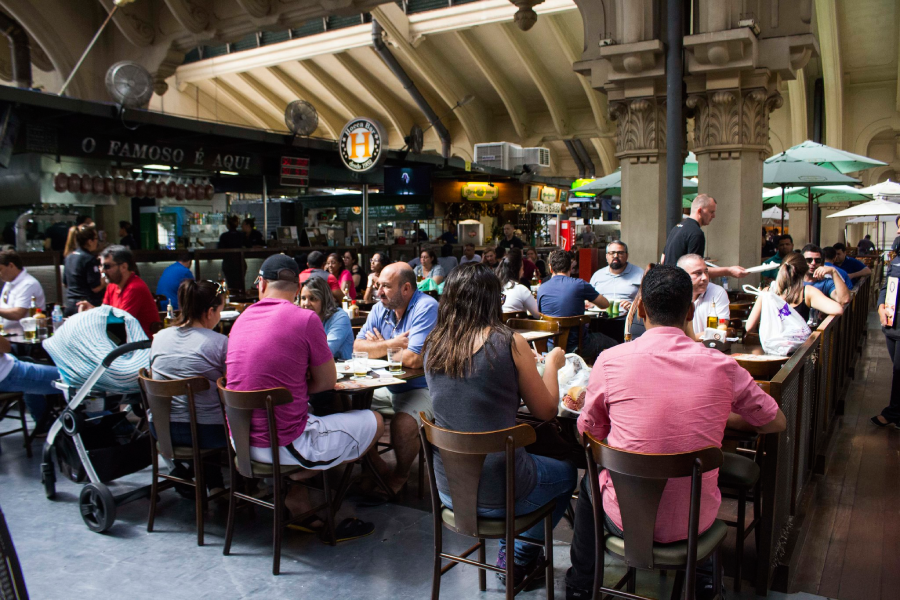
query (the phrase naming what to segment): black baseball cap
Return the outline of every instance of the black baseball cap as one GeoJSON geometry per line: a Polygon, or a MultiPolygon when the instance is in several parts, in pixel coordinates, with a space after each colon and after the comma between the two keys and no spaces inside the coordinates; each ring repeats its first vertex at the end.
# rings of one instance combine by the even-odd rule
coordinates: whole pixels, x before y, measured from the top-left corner
{"type": "Polygon", "coordinates": [[[259,276],[264,279],[272,281],[279,280],[288,280],[297,279],[301,271],[297,263],[294,259],[283,254],[276,254],[267,258],[260,267],[259,276]]]}

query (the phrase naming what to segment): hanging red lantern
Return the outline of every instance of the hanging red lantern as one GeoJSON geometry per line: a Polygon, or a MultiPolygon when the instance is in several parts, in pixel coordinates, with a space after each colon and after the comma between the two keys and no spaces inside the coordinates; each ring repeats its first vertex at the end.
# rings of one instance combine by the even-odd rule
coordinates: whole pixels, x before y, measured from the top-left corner
{"type": "Polygon", "coordinates": [[[167,197],[172,198],[176,197],[177,189],[177,183],[173,180],[169,180],[166,186],[166,193],[167,197]]]}
{"type": "Polygon", "coordinates": [[[213,185],[208,183],[205,187],[205,196],[207,200],[212,200],[215,193],[215,190],[213,185]]]}
{"type": "Polygon", "coordinates": [[[185,198],[188,200],[193,200],[196,198],[197,190],[196,186],[192,183],[188,183],[186,187],[185,198]]]}
{"type": "Polygon", "coordinates": [[[107,176],[103,178],[103,193],[106,195],[112,195],[114,192],[114,181],[112,177],[107,176]]]}
{"type": "Polygon", "coordinates": [[[156,198],[161,199],[166,197],[166,184],[159,179],[157,182],[157,187],[156,198]]]}
{"type": "Polygon", "coordinates": [[[68,191],[69,176],[64,173],[57,173],[54,178],[54,188],[56,192],[61,193],[68,191]]]}
{"type": "Polygon", "coordinates": [[[134,197],[137,195],[137,181],[131,178],[125,180],[124,185],[125,183],[125,193],[127,196],[134,197]]]}
{"type": "Polygon", "coordinates": [[[150,181],[146,183],[145,191],[146,189],[146,197],[151,198],[156,197],[157,191],[157,185],[156,181],[150,181]]]}
{"type": "Polygon", "coordinates": [[[81,179],[81,184],[80,189],[81,193],[90,193],[93,188],[93,178],[87,174],[83,174],[80,179],[81,179]]]}
{"type": "Polygon", "coordinates": [[[128,189],[126,181],[123,177],[117,176],[114,180],[113,190],[116,195],[122,195],[126,194],[128,189]]]}
{"type": "Polygon", "coordinates": [[[142,198],[147,197],[148,193],[147,182],[142,179],[138,179],[136,182],[135,192],[135,196],[142,198]]]}
{"type": "Polygon", "coordinates": [[[81,178],[79,175],[71,174],[68,177],[68,191],[71,193],[79,193],[81,190],[81,178]]]}
{"type": "Polygon", "coordinates": [[[180,201],[184,201],[186,197],[186,186],[183,184],[179,183],[177,186],[177,199],[180,201]]]}
{"type": "Polygon", "coordinates": [[[96,175],[91,178],[92,184],[91,191],[95,194],[102,194],[104,191],[104,182],[103,177],[96,175]]]}

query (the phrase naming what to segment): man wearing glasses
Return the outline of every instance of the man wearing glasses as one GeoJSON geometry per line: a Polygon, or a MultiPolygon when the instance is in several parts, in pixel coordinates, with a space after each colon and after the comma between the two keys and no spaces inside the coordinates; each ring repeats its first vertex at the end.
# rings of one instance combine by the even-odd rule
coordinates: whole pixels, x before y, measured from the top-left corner
{"type": "Polygon", "coordinates": [[[643,275],[642,270],[635,265],[628,263],[628,249],[626,244],[618,239],[607,245],[606,258],[609,265],[597,271],[592,275],[590,282],[591,286],[608,300],[613,301],[620,301],[620,307],[625,311],[629,310],[640,287],[643,275]]]}
{"type": "MultiPolygon", "coordinates": [[[[121,245],[114,245],[106,248],[100,255],[101,267],[105,276],[112,285],[108,286],[102,303],[123,310],[137,319],[148,338],[152,338],[151,325],[160,321],[158,309],[148,286],[137,274],[136,264],[131,250],[121,245]]],[[[77,302],[79,312],[96,308],[87,301],[77,302]]]]}
{"type": "Polygon", "coordinates": [[[813,244],[807,244],[801,251],[809,267],[804,279],[804,284],[814,286],[829,297],[842,305],[847,304],[850,299],[849,290],[835,267],[825,265],[824,258],[820,247],[813,244]]]}

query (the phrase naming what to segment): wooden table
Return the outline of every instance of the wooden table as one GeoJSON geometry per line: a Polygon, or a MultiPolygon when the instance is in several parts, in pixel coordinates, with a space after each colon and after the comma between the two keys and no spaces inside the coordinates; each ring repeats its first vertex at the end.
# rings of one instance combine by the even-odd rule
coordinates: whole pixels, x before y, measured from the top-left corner
{"type": "Polygon", "coordinates": [[[42,341],[27,341],[22,333],[5,336],[12,346],[12,354],[20,358],[25,357],[29,358],[39,363],[52,365],[53,363],[49,355],[43,347],[42,341]]]}
{"type": "Polygon", "coordinates": [[[547,340],[559,335],[554,333],[521,329],[514,329],[513,331],[519,334],[528,341],[533,343],[538,352],[547,352],[548,350],[547,340]]]}

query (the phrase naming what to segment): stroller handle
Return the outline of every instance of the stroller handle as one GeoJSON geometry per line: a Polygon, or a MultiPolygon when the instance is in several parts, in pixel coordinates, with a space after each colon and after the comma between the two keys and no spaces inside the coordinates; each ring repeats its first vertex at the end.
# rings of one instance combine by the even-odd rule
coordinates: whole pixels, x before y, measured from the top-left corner
{"type": "Polygon", "coordinates": [[[152,343],[150,339],[125,344],[118,347],[108,354],[102,361],[102,366],[106,369],[119,357],[125,354],[138,350],[150,348],[152,343]]]}

